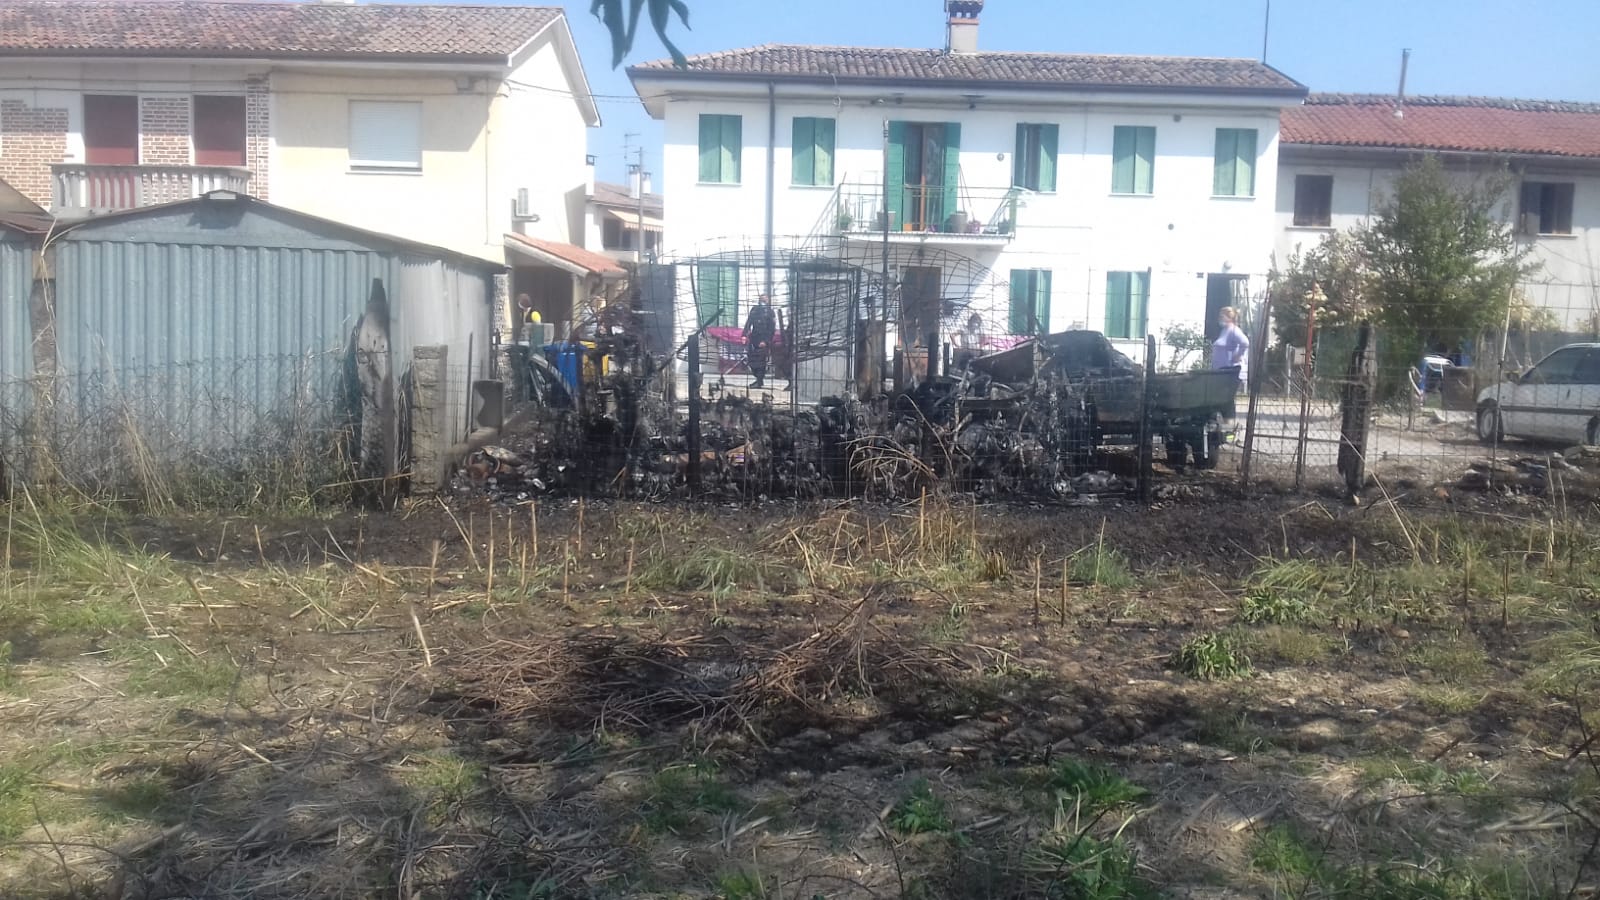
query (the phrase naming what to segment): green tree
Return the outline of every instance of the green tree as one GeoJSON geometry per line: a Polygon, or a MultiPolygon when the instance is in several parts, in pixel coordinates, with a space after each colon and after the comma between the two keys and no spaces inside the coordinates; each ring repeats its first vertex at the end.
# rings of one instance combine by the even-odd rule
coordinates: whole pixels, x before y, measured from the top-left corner
{"type": "Polygon", "coordinates": [[[652,28],[677,66],[682,67],[687,65],[684,55],[668,36],[667,30],[675,14],[685,28],[689,28],[689,8],[682,0],[592,0],[591,11],[607,28],[611,37],[613,53],[612,68],[619,66],[633,47],[641,12],[648,8],[652,28]]]}
{"type": "Polygon", "coordinates": [[[1274,296],[1273,321],[1275,333],[1281,342],[1290,346],[1305,347],[1308,319],[1314,308],[1318,328],[1358,324],[1371,318],[1371,286],[1364,248],[1357,231],[1334,233],[1304,252],[1296,248],[1283,271],[1274,270],[1270,276],[1274,296]]]}
{"type": "Polygon", "coordinates": [[[1360,243],[1372,301],[1372,311],[1385,343],[1398,352],[1407,347],[1413,356],[1429,345],[1473,338],[1486,329],[1503,325],[1513,286],[1536,267],[1526,264],[1527,249],[1518,247],[1505,213],[1514,180],[1508,171],[1496,172],[1458,187],[1434,156],[1408,166],[1395,181],[1392,192],[1379,202],[1372,221],[1353,235],[1360,243]]]}

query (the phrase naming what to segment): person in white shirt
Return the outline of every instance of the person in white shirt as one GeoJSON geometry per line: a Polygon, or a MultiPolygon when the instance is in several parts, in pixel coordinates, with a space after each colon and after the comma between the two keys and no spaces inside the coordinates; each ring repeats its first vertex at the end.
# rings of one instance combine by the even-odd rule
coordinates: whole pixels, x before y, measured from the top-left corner
{"type": "Polygon", "coordinates": [[[1247,384],[1248,359],[1250,346],[1249,339],[1237,325],[1237,311],[1232,307],[1223,307],[1219,314],[1220,333],[1212,346],[1212,370],[1223,370],[1237,367],[1239,372],[1240,390],[1247,384]]]}

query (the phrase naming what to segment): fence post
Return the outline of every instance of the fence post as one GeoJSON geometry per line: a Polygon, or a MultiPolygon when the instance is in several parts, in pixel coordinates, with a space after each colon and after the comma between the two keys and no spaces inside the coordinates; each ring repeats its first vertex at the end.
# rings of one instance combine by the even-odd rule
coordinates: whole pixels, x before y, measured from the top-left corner
{"type": "Polygon", "coordinates": [[[1263,300],[1260,324],[1257,337],[1250,350],[1252,356],[1247,385],[1248,400],[1241,468],[1241,482],[1244,495],[1248,495],[1251,487],[1251,464],[1260,390],[1264,380],[1263,373],[1271,315],[1272,297],[1269,292],[1263,300]]]}
{"type": "Polygon", "coordinates": [[[426,490],[435,490],[442,486],[445,473],[444,455],[448,444],[448,405],[446,392],[448,385],[448,347],[444,345],[414,346],[412,352],[411,430],[412,486],[426,490]]]}
{"type": "Polygon", "coordinates": [[[1307,336],[1306,344],[1307,354],[1304,369],[1305,378],[1302,387],[1299,427],[1295,459],[1295,470],[1294,487],[1297,492],[1302,489],[1304,468],[1306,462],[1310,405],[1313,389],[1316,306],[1313,304],[1308,307],[1307,336]]]}
{"type": "Polygon", "coordinates": [[[1138,461],[1139,467],[1139,496],[1142,503],[1150,503],[1153,467],[1152,430],[1152,399],[1154,387],[1156,352],[1156,339],[1147,333],[1145,345],[1144,379],[1140,410],[1140,440],[1138,461]]]}
{"type": "Polygon", "coordinates": [[[690,336],[687,347],[688,391],[688,418],[686,438],[687,460],[687,482],[692,493],[698,491],[701,484],[701,398],[702,378],[700,353],[701,333],[697,332],[690,336]]]}
{"type": "Polygon", "coordinates": [[[1357,347],[1352,354],[1341,398],[1341,427],[1337,466],[1344,479],[1348,496],[1353,500],[1358,499],[1365,482],[1365,463],[1374,371],[1373,354],[1371,350],[1372,330],[1371,323],[1362,325],[1359,331],[1357,347]]]}

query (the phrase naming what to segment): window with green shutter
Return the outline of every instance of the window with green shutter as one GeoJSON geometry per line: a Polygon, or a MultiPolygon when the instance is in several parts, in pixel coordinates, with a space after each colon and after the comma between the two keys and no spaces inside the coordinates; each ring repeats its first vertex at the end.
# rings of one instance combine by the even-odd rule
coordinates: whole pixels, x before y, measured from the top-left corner
{"type": "Polygon", "coordinates": [[[1151,194],[1153,190],[1153,171],[1156,128],[1149,126],[1115,126],[1113,145],[1113,179],[1112,192],[1118,194],[1151,194]]]}
{"type": "Polygon", "coordinates": [[[1148,270],[1139,272],[1107,272],[1104,332],[1109,339],[1141,339],[1147,334],[1147,309],[1150,276],[1148,270]]]}
{"type": "Polygon", "coordinates": [[[1254,175],[1257,141],[1257,131],[1253,129],[1218,128],[1216,132],[1214,166],[1213,196],[1250,197],[1254,196],[1254,175]]]}
{"type": "Polygon", "coordinates": [[[1013,186],[1036,191],[1051,192],[1056,190],[1057,151],[1059,136],[1058,125],[1019,123],[1016,127],[1016,144],[1013,160],[1013,186]]]}
{"type": "Polygon", "coordinates": [[[696,266],[695,301],[699,326],[711,325],[736,326],[740,324],[738,305],[739,279],[739,266],[731,263],[703,262],[696,266]]]}
{"type": "Polygon", "coordinates": [[[1052,289],[1052,272],[1047,269],[1013,269],[1010,274],[1010,301],[1008,313],[1008,333],[1015,335],[1030,335],[1048,332],[1050,325],[1050,305],[1052,289]]]}
{"type": "Polygon", "coordinates": [[[792,184],[810,186],[832,186],[834,182],[833,165],[835,145],[835,120],[831,118],[795,117],[793,121],[792,142],[792,184]]]}
{"type": "Polygon", "coordinates": [[[740,166],[742,151],[742,117],[735,115],[720,115],[704,114],[699,117],[699,183],[740,184],[740,166]]]}

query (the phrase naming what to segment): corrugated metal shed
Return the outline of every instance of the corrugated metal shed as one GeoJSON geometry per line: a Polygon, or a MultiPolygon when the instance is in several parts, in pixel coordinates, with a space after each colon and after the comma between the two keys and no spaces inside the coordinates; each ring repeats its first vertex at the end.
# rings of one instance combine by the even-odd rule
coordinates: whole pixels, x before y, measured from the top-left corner
{"type": "Polygon", "coordinates": [[[32,279],[33,235],[0,221],[0,385],[28,377],[32,370],[29,300],[32,279]]]}
{"type": "MultiPolygon", "coordinates": [[[[78,422],[56,422],[57,430],[116,433],[119,422],[138,422],[142,440],[157,440],[169,451],[215,456],[308,423],[347,419],[361,404],[354,333],[368,309],[386,310],[388,378],[381,381],[396,410],[403,409],[413,346],[444,345],[449,348],[445,440],[459,440],[467,434],[470,382],[490,376],[493,275],[503,267],[464,255],[346,226],[233,194],[214,194],[200,199],[125,212],[76,223],[53,239],[59,409],[70,409],[78,422]]],[[[0,228],[0,261],[6,262],[0,293],[5,361],[0,381],[28,376],[32,365],[15,335],[25,335],[30,271],[14,276],[11,253],[23,260],[27,245],[0,228]]]]}

